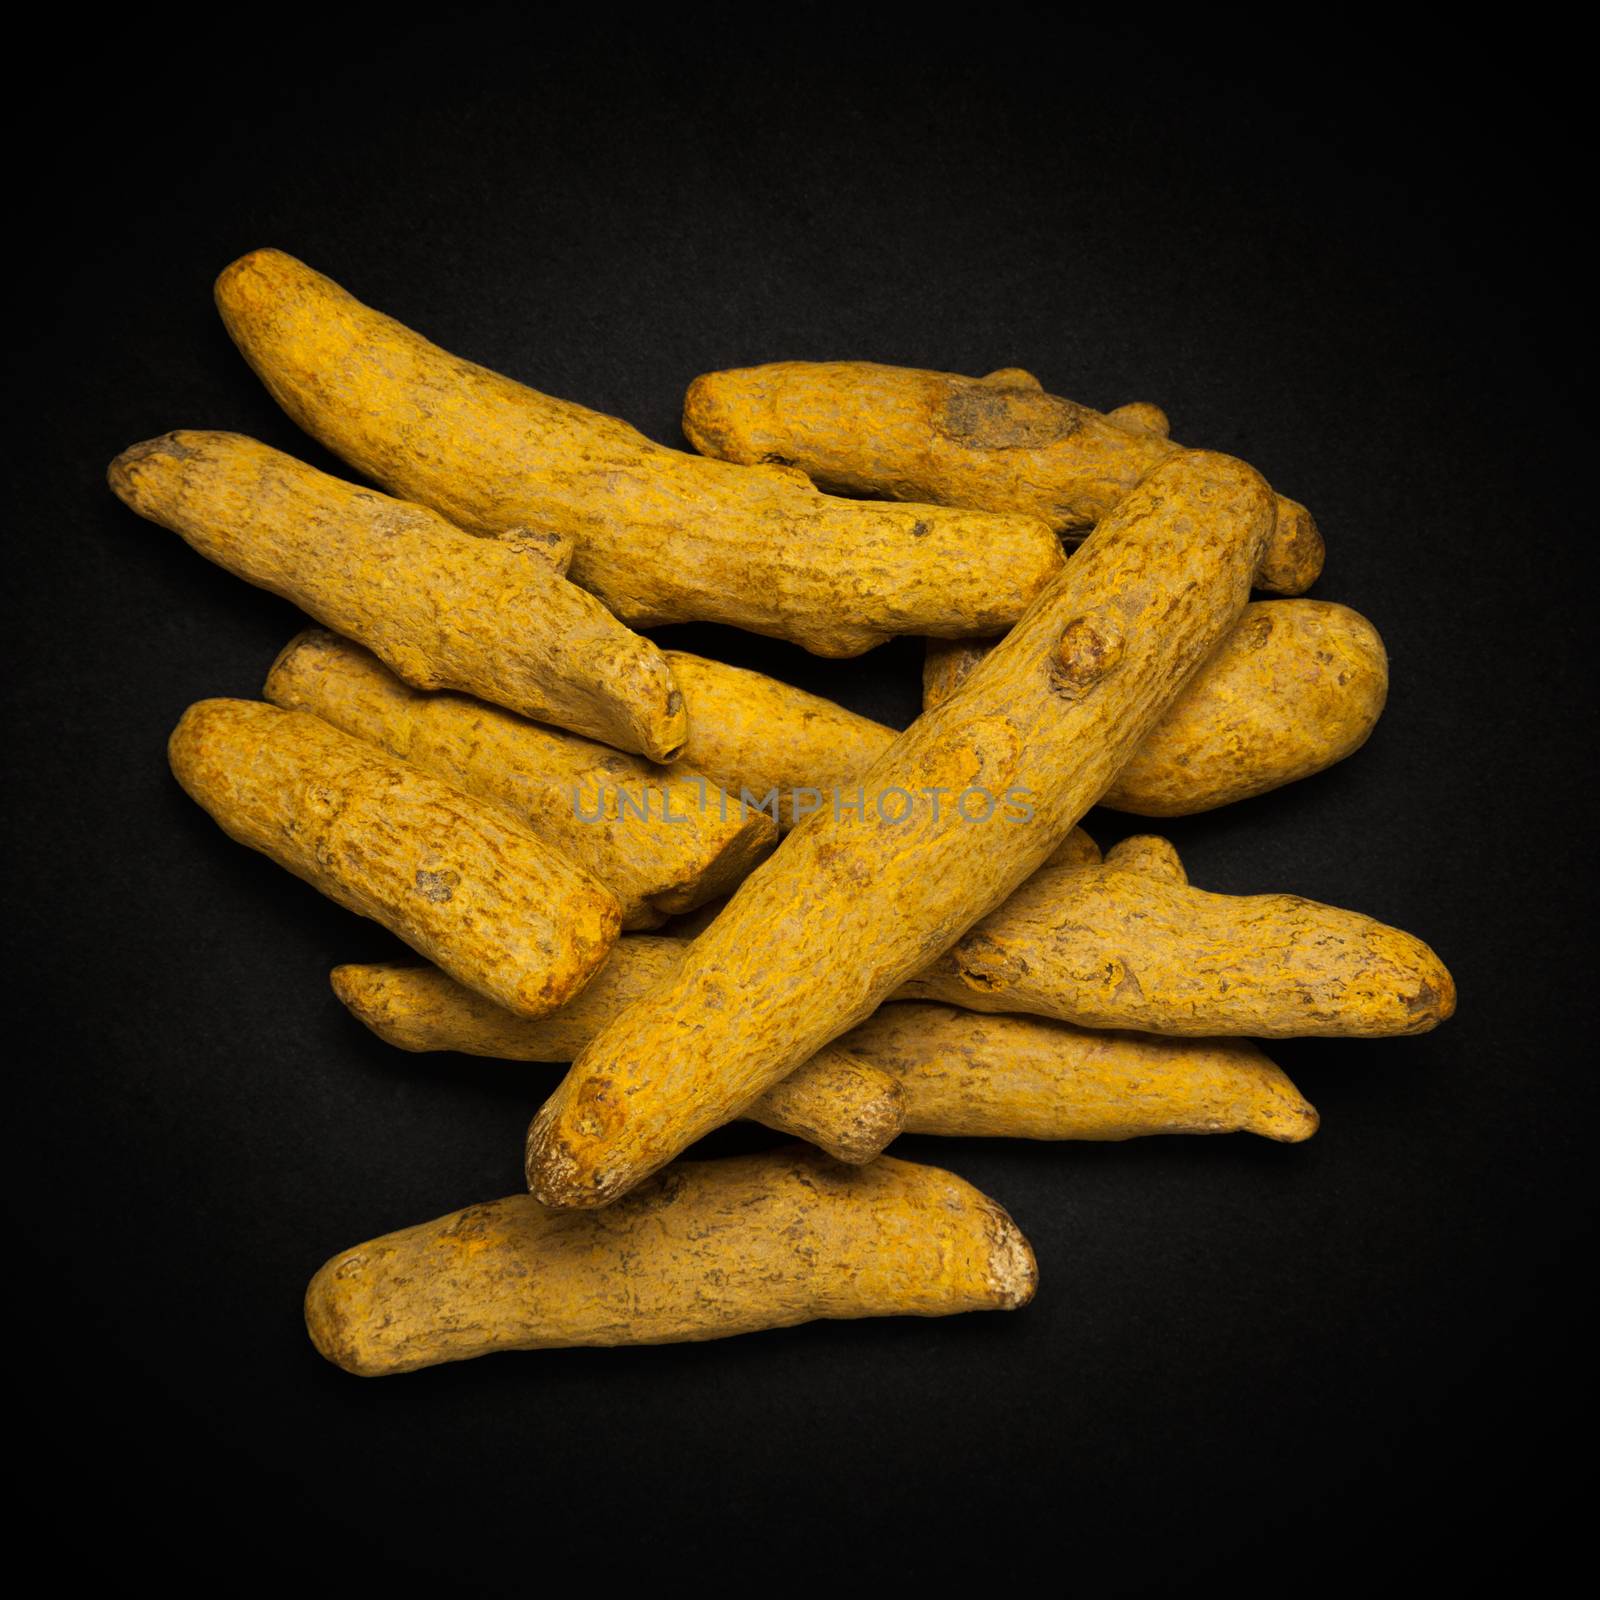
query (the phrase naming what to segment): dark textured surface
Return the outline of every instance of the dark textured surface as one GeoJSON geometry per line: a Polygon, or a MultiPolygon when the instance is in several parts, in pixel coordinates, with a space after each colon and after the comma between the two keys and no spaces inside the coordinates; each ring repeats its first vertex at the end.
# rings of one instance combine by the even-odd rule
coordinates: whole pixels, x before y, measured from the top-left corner
{"type": "MultiPolygon", "coordinates": [[[[945,39],[798,9],[767,39],[742,12],[701,19],[737,46],[620,24],[568,42],[488,14],[408,33],[243,34],[178,19],[78,41],[74,118],[26,120],[29,294],[15,303],[6,682],[13,1018],[34,1037],[12,1056],[8,1185],[26,1515],[58,1560],[220,1572],[522,1593],[548,1587],[547,1552],[576,1554],[594,1586],[684,1576],[1000,1576],[1030,1553],[1091,1590],[1143,1591],[1215,1572],[1237,1589],[1427,1576],[1538,1556],[1569,1523],[1555,1444],[1587,1435],[1571,1292],[1590,1221],[1580,1174],[1595,1110],[1580,1020],[1592,965],[1582,895],[1592,860],[1592,623],[1578,577],[1592,530],[1571,338],[1580,325],[1559,79],[1500,43],[1460,60],[1273,36],[1268,48],[1149,29],[1039,31],[1038,14],[986,14],[945,39]],[[225,839],[170,780],[162,748],[184,706],[205,695],[251,695],[301,619],[119,507],[103,466],[128,443],[177,427],[236,428],[328,467],[244,369],[209,306],[214,272],[257,244],[284,247],[452,350],[676,440],[682,389],[700,371],[773,359],[865,358],[976,373],[1018,364],[1082,403],[1160,402],[1183,441],[1240,453],[1317,514],[1330,550],[1318,593],[1370,615],[1392,653],[1392,700],[1369,747],[1341,768],[1275,795],[1166,827],[1203,888],[1304,893],[1393,921],[1434,943],[1460,982],[1459,1017],[1424,1039],[1275,1045],[1324,1121],[1303,1148],[1233,1137],[1086,1148],[906,1140],[896,1153],[949,1165],[1011,1209],[1039,1253],[1039,1299],[1017,1316],[812,1327],[717,1345],[510,1357],[365,1385],[321,1363],[299,1325],[304,1283],[339,1248],[519,1188],[522,1130],[551,1078],[536,1068],[395,1054],[346,1017],[326,985],[332,964],[393,956],[394,942],[225,839]]],[[[839,663],[724,630],[670,629],[662,641],[759,667],[897,723],[917,706],[920,650],[909,641],[839,663]]],[[[769,1136],[734,1128],[704,1148],[752,1149],[769,1136]]],[[[1102,845],[1138,825],[1091,816],[1102,845]]]]}

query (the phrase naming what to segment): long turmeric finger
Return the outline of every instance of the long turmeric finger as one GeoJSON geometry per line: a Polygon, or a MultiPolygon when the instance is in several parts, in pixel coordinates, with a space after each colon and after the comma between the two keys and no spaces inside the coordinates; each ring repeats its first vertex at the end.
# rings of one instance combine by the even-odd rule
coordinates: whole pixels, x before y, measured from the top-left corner
{"type": "Polygon", "coordinates": [[[171,767],[180,784],[232,838],[266,855],[346,908],[377,921],[461,982],[523,1016],[541,1016],[567,1003],[598,970],[619,933],[620,911],[615,898],[587,873],[491,807],[332,728],[313,716],[244,700],[200,701],[184,714],[168,745],[171,767]]]}
{"type": "MultiPolygon", "coordinates": [[[[683,429],[697,450],[733,462],[780,462],[797,467],[822,485],[839,490],[1038,516],[1059,532],[1077,534],[1105,516],[1124,495],[1183,449],[1165,437],[1163,415],[1153,407],[1126,408],[1115,418],[1044,392],[1038,379],[1019,369],[1003,369],[982,379],[860,362],[785,362],[703,375],[688,388],[683,429]]],[[[1262,555],[1256,582],[1268,591],[1296,595],[1310,586],[1321,571],[1324,543],[1306,507],[1278,496],[1275,526],[1262,555]]]]}
{"type": "Polygon", "coordinates": [[[238,576],[294,602],[320,621],[367,646],[406,682],[419,689],[456,689],[660,761],[675,758],[685,735],[684,705],[658,649],[617,621],[594,597],[563,578],[547,547],[536,538],[492,544],[470,537],[429,511],[328,476],[254,440],[228,433],[178,432],[131,448],[111,463],[110,486],[134,511],[178,533],[199,552],[238,576]]]}
{"type": "Polygon", "coordinates": [[[693,941],[678,974],[624,1012],[584,1051],[530,1127],[527,1164],[531,1187],[547,1204],[605,1205],[713,1127],[739,1114],[757,1095],[858,1021],[1015,889],[1059,847],[1195,669],[1239,617],[1272,515],[1271,496],[1254,471],[1228,458],[1195,452],[1157,470],[1100,525],[1061,575],[949,702],[912,723],[866,775],[860,814],[814,813],[744,882],[705,933],[693,941]]]}
{"type": "Polygon", "coordinates": [[[651,927],[730,891],[774,845],[777,831],[771,818],[728,797],[690,768],[665,768],[462,695],[412,691],[359,646],[323,630],[309,630],[292,641],[273,665],[262,693],[275,705],[306,711],[496,805],[586,869],[618,896],[625,928],[651,927]]]}
{"type": "Polygon", "coordinates": [[[1045,868],[903,988],[903,996],[945,1001],[979,1011],[1031,1013],[1093,1028],[1138,1029],[1181,1037],[1238,1034],[1261,1038],[1305,1036],[1379,1037],[1425,1033],[1454,1013],[1455,982],[1436,954],[1418,938],[1358,913],[1283,894],[1238,897],[1190,888],[1170,844],[1162,840],[1124,841],[1101,864],[1045,868]]]}
{"type": "MultiPolygon", "coordinates": [[[[639,935],[621,939],[600,971],[571,1003],[541,1020],[517,1017],[432,967],[388,964],[342,965],[331,974],[335,993],[356,1018],[389,1043],[411,1052],[451,1051],[499,1059],[550,1062],[569,1062],[615,1015],[679,967],[685,946],[675,939],[639,935]]],[[[857,1163],[872,1159],[902,1131],[905,1099],[896,1080],[830,1045],[757,1099],[746,1112],[752,1120],[808,1140],[842,1161],[857,1163]]]]}
{"type": "MultiPolygon", "coordinates": [[[[1388,686],[1387,656],[1377,631],[1361,614],[1336,603],[1302,599],[1251,603],[1238,625],[1201,669],[1132,756],[1099,804],[1146,816],[1181,816],[1244,800],[1317,773],[1354,753],[1366,742],[1384,707],[1388,686]]],[[[929,641],[924,669],[924,708],[934,705],[954,691],[989,645],[967,641],[929,641]]]]}
{"type": "Polygon", "coordinates": [[[217,281],[216,300],[230,335],[277,401],[302,428],[389,491],[433,507],[460,528],[495,536],[527,525],[553,529],[573,537],[572,577],[633,626],[709,620],[787,639],[823,656],[854,656],[900,633],[952,636],[991,633],[1008,627],[1063,563],[1059,542],[1038,519],[940,507],[857,503],[824,496],[799,472],[778,467],[739,467],[657,445],[622,421],[552,398],[444,352],[281,251],[259,250],[230,265],[217,281]]]}
{"type": "Polygon", "coordinates": [[[1130,1032],[1092,1031],[1049,1019],[1024,1016],[981,1016],[941,1005],[892,1002],[838,1041],[850,1054],[896,1077],[905,1091],[907,1133],[1062,1140],[1120,1140],[1148,1135],[1250,1132],[1281,1142],[1300,1142],[1315,1133],[1319,1118],[1286,1075],[1252,1044],[1240,1039],[1171,1039],[1130,1032]]]}
{"type": "Polygon", "coordinates": [[[308,1332],[321,1355],[362,1377],[392,1374],[501,1351],[709,1340],[815,1320],[1017,1309],[1031,1300],[1038,1279],[1033,1254],[1023,1234],[1000,1206],[951,1173],[886,1157],[865,1167],[842,1166],[802,1147],[753,1156],[679,1163],[610,1211],[582,1215],[548,1209],[526,1194],[484,1204],[377,1239],[334,1257],[313,1277],[304,1303],[308,1332]]]}

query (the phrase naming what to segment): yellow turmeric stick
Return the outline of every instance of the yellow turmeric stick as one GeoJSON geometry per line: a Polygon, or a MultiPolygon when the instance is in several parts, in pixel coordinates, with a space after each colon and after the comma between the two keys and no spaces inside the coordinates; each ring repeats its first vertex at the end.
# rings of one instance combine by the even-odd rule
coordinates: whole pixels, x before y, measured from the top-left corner
{"type": "MultiPolygon", "coordinates": [[[[550,1062],[569,1062],[609,1020],[679,966],[684,946],[674,939],[641,935],[622,938],[591,982],[567,1005],[542,1019],[519,1018],[432,967],[394,964],[343,965],[331,974],[335,993],[355,1017],[385,1041],[410,1052],[451,1051],[499,1059],[550,1062]]],[[[746,1114],[754,1120],[817,1145],[839,1160],[856,1163],[872,1159],[899,1134],[904,1122],[904,1097],[897,1081],[833,1044],[758,1097],[746,1114]]]]}
{"type": "Polygon", "coordinates": [[[938,1316],[977,1310],[1014,1310],[1031,1300],[1038,1278],[1032,1250],[1002,1207],[951,1173],[886,1157],[861,1168],[841,1165],[801,1147],[752,1156],[678,1163],[611,1210],[583,1215],[551,1210],[525,1194],[477,1206],[369,1242],[332,1258],[313,1278],[304,1303],[308,1333],[321,1355],[362,1377],[397,1373],[500,1351],[701,1341],[818,1320],[893,1315],[938,1316]]]}
{"type": "Polygon", "coordinates": [[[310,713],[494,804],[587,870],[618,896],[625,928],[648,928],[728,892],[776,842],[772,818],[725,795],[687,766],[663,767],[462,695],[411,690],[365,650],[324,630],[309,630],[292,641],[272,666],[263,693],[273,704],[310,713]]]}
{"type": "Polygon", "coordinates": [[[1036,518],[930,506],[861,503],[822,496],[802,473],[780,467],[739,467],[657,445],[624,422],[542,394],[445,352],[281,251],[259,250],[230,265],[217,280],[216,300],[231,337],[280,405],[307,432],[390,492],[427,505],[469,532],[496,536],[525,526],[552,529],[573,538],[571,576],[625,622],[640,627],[682,621],[720,622],[793,641],[822,656],[854,656],[898,634],[981,635],[1007,628],[1063,564],[1059,540],[1036,518]]]}
{"type": "Polygon", "coordinates": [[[529,1129],[527,1170],[533,1191],[549,1205],[607,1205],[857,1022],[1012,892],[1054,852],[1242,610],[1272,517],[1272,497],[1254,471],[1228,458],[1194,452],[1156,470],[1093,533],[1061,575],[950,701],[914,722],[867,773],[861,815],[812,814],[744,883],[688,952],[680,971],[618,1017],[585,1050],[529,1129]]]}
{"type": "MultiPolygon", "coordinates": [[[[1032,1013],[1110,1029],[1141,1029],[1189,1037],[1238,1032],[1264,1036],[1383,1036],[1427,1031],[1453,1014],[1456,990],[1449,971],[1420,939],[1367,917],[1289,895],[1234,897],[1170,892],[1187,886],[1187,876],[1171,842],[1148,834],[1125,839],[1107,854],[1104,865],[1122,875],[1113,885],[1104,871],[1077,878],[1075,869],[1101,867],[1101,853],[1082,828],[1076,828],[1033,878],[940,958],[897,990],[894,999],[939,999],[972,1011],[1032,1013]],[[1247,940],[1270,936],[1307,955],[1279,970],[1265,946],[1249,959],[1247,940]],[[995,948],[1006,951],[1001,982],[989,965],[995,948]],[[1100,896],[1115,900],[1116,914],[1100,912],[1100,896]],[[1241,964],[1226,964],[1231,949],[1241,964]]],[[[710,926],[723,903],[715,903],[663,930],[672,939],[693,939],[710,926]]]]}
{"type": "MultiPolygon", "coordinates": [[[[842,491],[1033,515],[1063,534],[1079,534],[1108,513],[1127,492],[1183,449],[1165,437],[1165,415],[1153,406],[1128,406],[1111,417],[1045,392],[1037,378],[1022,369],[1002,369],[982,379],[860,362],[783,362],[703,375],[688,388],[683,429],[696,448],[714,458],[743,463],[776,462],[797,467],[820,485],[842,491]]],[[[1273,593],[1301,594],[1322,570],[1323,541],[1307,508],[1281,496],[1256,582],[1273,593]]]]}
{"type": "Polygon", "coordinates": [[[349,910],[377,921],[462,983],[523,1016],[541,1016],[566,1004],[598,970],[619,934],[620,912],[616,899],[585,871],[490,806],[329,726],[316,717],[245,700],[203,700],[187,710],[169,742],[170,765],[180,784],[233,839],[263,853],[349,910]]]}
{"type": "Polygon", "coordinates": [[[905,1095],[905,1131],[916,1134],[1068,1140],[1119,1140],[1149,1135],[1249,1132],[1282,1142],[1302,1142],[1317,1130],[1318,1116],[1284,1073],[1248,1041],[1237,1039],[1173,1039],[1132,1032],[1095,1031],[1040,1017],[976,1014],[942,1005],[893,1002],[884,1006],[838,1042],[856,1058],[898,1078],[905,1095]]]}
{"type": "Polygon", "coordinates": [[[367,646],[407,683],[420,689],[456,689],[660,761],[674,758],[685,734],[683,701],[657,648],[619,623],[593,597],[562,577],[547,548],[534,538],[489,545],[452,527],[432,512],[334,478],[253,440],[228,433],[179,432],[133,447],[114,460],[108,474],[113,491],[139,514],[177,532],[201,554],[246,580],[290,600],[327,625],[367,646]]]}
{"type": "Polygon", "coordinates": [[[1425,1033],[1454,1013],[1456,989],[1448,969],[1422,940],[1361,914],[1284,894],[1229,896],[1191,888],[1170,842],[1140,837],[1115,847],[1102,864],[1045,868],[902,989],[903,996],[945,1001],[978,1011],[1039,1014],[1091,1028],[1136,1029],[1184,1037],[1238,1034],[1259,1038],[1307,1036],[1379,1037],[1425,1033]]]}

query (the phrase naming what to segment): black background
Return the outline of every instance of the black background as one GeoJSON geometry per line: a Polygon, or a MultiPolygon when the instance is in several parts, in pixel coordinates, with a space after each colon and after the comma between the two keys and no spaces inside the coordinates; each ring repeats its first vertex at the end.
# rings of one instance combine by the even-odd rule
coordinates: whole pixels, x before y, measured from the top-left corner
{"type": "MultiPolygon", "coordinates": [[[[979,8],[950,22],[801,4],[773,14],[715,7],[647,24],[620,11],[565,23],[469,9],[430,24],[144,14],[124,25],[76,24],[13,60],[14,265],[7,587],[9,1100],[12,1433],[25,1537],[77,1572],[103,1564],[211,1586],[241,1575],[499,1592],[548,1587],[571,1560],[586,1583],[948,1577],[1009,1582],[1029,1557],[1095,1592],[1147,1592],[1212,1575],[1243,1591],[1535,1570],[1573,1531],[1566,1449],[1591,1449],[1581,1296],[1589,1233],[1586,879],[1593,864],[1589,444],[1576,419],[1589,316],[1575,148],[1582,105],[1560,41],[1370,35],[1338,15],[1236,29],[1065,24],[1046,11],[979,8]],[[1019,364],[1086,404],[1159,401],[1182,440],[1239,453],[1315,511],[1330,547],[1318,593],[1369,614],[1391,651],[1392,700],[1370,746],[1341,768],[1273,796],[1166,827],[1205,888],[1296,892],[1362,909],[1427,937],[1457,973],[1459,1017],[1417,1041],[1285,1043],[1272,1051],[1323,1112],[1323,1132],[1295,1149],[1238,1136],[1084,1147],[908,1140],[900,1153],[950,1165],[1009,1206],[1038,1248],[1043,1286],[1022,1315],[811,1326],[709,1346],[503,1357],[379,1383],[351,1380],[316,1357],[298,1320],[304,1281],[337,1248],[520,1186],[520,1138],[549,1070],[392,1053],[343,1015],[325,981],[334,962],[386,957],[394,942],[226,840],[170,781],[163,740],[190,700],[251,694],[298,619],[116,504],[103,466],[124,445],[174,427],[235,428],[339,470],[278,413],[231,347],[209,303],[215,272],[259,244],[284,247],[448,348],[676,441],[682,389],[698,371],[771,359],[857,357],[973,373],[1019,364]]],[[[723,629],[667,629],[662,638],[767,670],[895,723],[916,710],[916,642],[836,663],[723,629]]],[[[1097,812],[1088,826],[1106,845],[1140,824],[1097,812]]],[[[754,1147],[761,1132],[724,1129],[711,1149],[754,1147]]]]}

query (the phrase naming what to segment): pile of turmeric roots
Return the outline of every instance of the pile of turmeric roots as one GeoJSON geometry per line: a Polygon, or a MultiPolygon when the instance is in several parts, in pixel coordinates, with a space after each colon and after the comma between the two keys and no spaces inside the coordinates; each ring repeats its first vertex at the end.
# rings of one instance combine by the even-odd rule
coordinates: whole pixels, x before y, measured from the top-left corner
{"type": "Polygon", "coordinates": [[[784,363],[699,377],[685,400],[690,454],[447,354],[286,254],[259,250],[228,267],[215,289],[227,331],[287,414],[380,493],[231,433],[177,432],[128,449],[110,467],[115,493],[231,572],[292,601],[316,621],[271,664],[261,701],[210,699],[188,709],[169,741],[176,779],[226,832],[400,937],[423,962],[337,967],[332,985],[359,1021],[399,1048],[571,1065],[528,1129],[526,1192],[379,1238],[338,1255],[311,1280],[305,1316],[318,1350],[352,1373],[387,1374],[506,1349],[706,1339],[822,1318],[1019,1308],[1036,1288],[1033,1251],[1002,1207],[950,1173],[881,1154],[899,1133],[1058,1139],[1243,1131],[1295,1142],[1315,1132],[1318,1115],[1252,1039],[1419,1034],[1452,1014],[1452,978],[1425,943],[1363,915],[1284,894],[1228,897],[1191,886],[1170,843],[1141,834],[1103,854],[1076,824],[1095,803],[1151,818],[1198,813],[1307,777],[1357,750],[1383,709],[1388,667],[1377,632],[1349,608],[1301,597],[1323,561],[1315,521],[1239,460],[1176,445],[1154,405],[1089,411],[1010,368],[980,379],[861,363],[784,363]],[[659,647],[637,629],[684,620],[730,624],[831,656],[855,656],[898,634],[928,639],[922,715],[901,733],[759,673],[659,647]],[[689,1144],[740,1117],[798,1140],[753,1157],[684,1162],[689,1144]]]}

